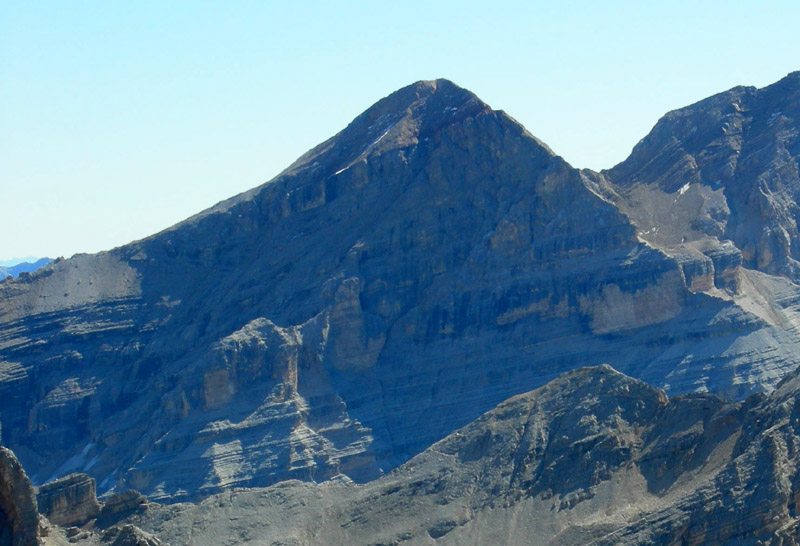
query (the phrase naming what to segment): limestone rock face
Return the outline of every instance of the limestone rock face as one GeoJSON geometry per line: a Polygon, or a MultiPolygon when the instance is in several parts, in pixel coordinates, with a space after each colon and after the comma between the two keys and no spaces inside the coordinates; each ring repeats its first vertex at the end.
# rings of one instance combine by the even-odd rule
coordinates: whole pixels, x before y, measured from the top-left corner
{"type": "Polygon", "coordinates": [[[54,527],[46,544],[157,546],[161,544],[291,544],[299,546],[366,544],[451,545],[505,544],[510,546],[545,545],[797,544],[800,539],[800,515],[797,511],[800,456],[794,448],[800,441],[800,371],[790,374],[771,395],[756,394],[737,404],[706,393],[667,397],[664,392],[602,365],[570,371],[538,389],[511,398],[448,436],[388,474],[361,486],[341,475],[319,484],[290,480],[265,488],[240,488],[215,494],[196,504],[148,504],[135,492],[114,495],[104,507],[123,519],[91,527],[62,529],[54,527]]]}
{"type": "Polygon", "coordinates": [[[37,494],[37,500],[39,512],[47,517],[50,522],[63,526],[80,525],[98,516],[101,507],[96,497],[95,480],[85,474],[72,474],[48,483],[40,487],[37,494]]]}
{"type": "Polygon", "coordinates": [[[742,263],[749,268],[797,279],[799,274],[800,242],[797,219],[799,214],[800,178],[797,165],[800,154],[800,72],[794,72],[779,82],[766,88],[738,87],[685,108],[668,113],[636,147],[626,161],[605,173],[618,187],[642,238],[658,246],[690,248],[707,238],[731,240],[740,251],[742,263]]]}
{"type": "Polygon", "coordinates": [[[14,454],[9,450],[0,445],[0,546],[37,546],[41,543],[40,539],[39,518],[34,490],[28,478],[14,454]]]}
{"type": "Polygon", "coordinates": [[[782,114],[734,135],[741,112],[727,114],[719,97],[668,118],[624,165],[603,174],[574,169],[502,111],[494,111],[469,92],[445,80],[415,83],[381,100],[335,136],[307,153],[272,181],[222,203],[152,237],[107,252],[54,262],[29,276],[0,282],[0,416],[4,436],[39,484],[76,471],[95,477],[100,493],[134,488],[155,499],[178,500],[209,495],[232,487],[265,486],[291,478],[320,482],[339,475],[363,483],[384,474],[512,395],[535,388],[576,366],[605,363],[670,392],[712,391],[734,399],[772,389],[787,372],[800,365],[800,291],[791,272],[791,221],[782,213],[776,225],[767,204],[753,217],[757,190],[728,199],[728,183],[684,182],[702,155],[702,172],[727,182],[725,165],[748,151],[732,170],[737,189],[767,183],[776,204],[792,201],[795,121],[792,98],[799,84],[794,74],[770,89],[732,91],[751,112],[780,106],[782,114]],[[770,244],[770,259],[748,247],[752,223],[770,244]],[[691,207],[667,208],[675,198],[693,199],[691,207]]]}
{"type": "Polygon", "coordinates": [[[159,546],[165,543],[156,537],[123,520],[128,518],[145,516],[148,506],[147,499],[137,492],[128,490],[111,496],[102,509],[95,495],[94,480],[83,474],[74,474],[50,483],[39,489],[38,496],[41,504],[37,504],[37,495],[25,472],[12,451],[0,446],[0,546],[64,546],[77,543],[92,546],[107,544],[119,546],[159,546]],[[40,518],[39,505],[46,516],[40,518]]]}

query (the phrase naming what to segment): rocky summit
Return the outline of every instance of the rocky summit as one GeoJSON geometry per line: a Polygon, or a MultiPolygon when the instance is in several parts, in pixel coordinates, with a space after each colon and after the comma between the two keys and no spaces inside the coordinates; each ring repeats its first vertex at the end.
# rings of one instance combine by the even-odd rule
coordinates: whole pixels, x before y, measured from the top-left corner
{"type": "MultiPolygon", "coordinates": [[[[572,369],[604,363],[671,395],[706,391],[733,401],[771,390],[800,364],[800,255],[797,247],[800,72],[765,89],[737,88],[665,116],[622,164],[601,173],[573,168],[515,121],[447,80],[415,83],[379,101],[338,134],[301,157],[274,180],[228,200],[152,237],[106,252],[58,260],[29,275],[0,282],[0,414],[3,444],[12,448],[37,485],[78,472],[93,478],[101,495],[136,489],[151,499],[172,502],[204,498],[232,488],[267,486],[289,480],[371,483],[512,396],[534,389],[572,369]]],[[[543,467],[541,477],[520,469],[520,486],[556,496],[565,478],[543,467]]],[[[581,482],[604,481],[631,452],[608,442],[616,464],[574,475],[581,482]]],[[[551,470],[568,473],[578,461],[564,460],[551,470]]],[[[664,488],[653,469],[645,490],[664,488]]],[[[578,509],[581,503],[567,499],[556,511],[578,509]]]]}

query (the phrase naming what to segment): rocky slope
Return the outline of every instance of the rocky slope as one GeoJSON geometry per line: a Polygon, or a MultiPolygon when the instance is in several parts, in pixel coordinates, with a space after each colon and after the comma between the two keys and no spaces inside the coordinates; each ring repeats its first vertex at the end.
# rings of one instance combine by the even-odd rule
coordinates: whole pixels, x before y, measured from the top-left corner
{"type": "Polygon", "coordinates": [[[510,396],[534,388],[578,365],[604,363],[673,393],[708,390],[736,399],[770,388],[800,363],[797,287],[790,249],[765,261],[747,247],[752,225],[771,235],[784,228],[792,241],[789,204],[775,224],[769,212],[790,201],[796,177],[796,123],[790,98],[800,87],[796,74],[765,90],[735,91],[667,116],[625,164],[605,173],[575,170],[506,114],[490,108],[471,93],[445,80],[413,84],[378,102],[337,135],[306,154],[273,181],[220,204],[157,235],[108,252],[59,261],[25,278],[0,282],[0,416],[4,443],[12,447],[39,484],[76,471],[94,476],[100,491],[135,488],[158,500],[202,497],[230,487],[262,486],[291,478],[316,481],[342,475],[363,483],[380,476],[510,396]],[[756,114],[738,138],[745,155],[716,189],[715,167],[732,161],[711,137],[731,123],[717,103],[740,93],[750,112],[771,112],[764,122],[756,114]],[[748,208],[762,179],[773,191],[772,209],[748,208]],[[693,158],[707,178],[689,180],[685,156],[693,158]],[[679,198],[694,199],[694,208],[663,205],[679,198]]]}
{"type": "Polygon", "coordinates": [[[174,544],[278,544],[300,546],[351,544],[456,545],[502,544],[506,545],[771,544],[800,544],[800,516],[797,511],[800,457],[796,447],[800,441],[800,375],[795,373],[769,396],[755,395],[740,403],[726,402],[711,394],[692,394],[669,398],[663,392],[604,366],[572,370],[537,390],[511,398],[467,426],[446,437],[388,475],[361,486],[342,477],[320,484],[289,481],[266,488],[243,489],[217,494],[198,504],[148,505],[109,528],[100,524],[87,526],[77,542],[88,545],[117,536],[122,531],[174,544]]]}
{"type": "Polygon", "coordinates": [[[800,187],[798,171],[800,116],[800,72],[795,72],[768,88],[738,87],[664,116],[648,136],[637,145],[627,160],[604,174],[618,185],[641,237],[661,248],[684,252],[708,247],[708,240],[730,240],[740,252],[742,264],[748,268],[798,279],[800,251],[798,225],[800,187]]]}

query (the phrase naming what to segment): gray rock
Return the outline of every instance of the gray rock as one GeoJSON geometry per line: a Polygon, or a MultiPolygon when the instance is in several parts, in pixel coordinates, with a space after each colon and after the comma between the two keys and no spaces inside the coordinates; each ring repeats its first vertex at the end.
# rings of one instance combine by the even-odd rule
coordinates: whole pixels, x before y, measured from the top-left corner
{"type": "Polygon", "coordinates": [[[37,494],[37,500],[40,513],[46,516],[51,522],[62,526],[81,525],[92,519],[96,518],[100,512],[101,507],[96,497],[95,480],[87,475],[75,473],[48,483],[39,488],[37,494]]]}
{"type": "Polygon", "coordinates": [[[291,481],[263,489],[230,491],[213,496],[200,503],[155,507],[134,523],[174,543],[293,544],[298,546],[352,544],[464,545],[689,544],[796,544],[800,538],[800,514],[796,511],[800,456],[792,447],[799,442],[800,373],[796,373],[768,397],[755,395],[742,403],[726,402],[710,394],[694,394],[668,398],[665,393],[604,366],[572,371],[532,392],[516,396],[436,444],[386,476],[363,486],[331,481],[318,485],[291,481]]]}
{"type": "Polygon", "coordinates": [[[162,546],[164,543],[156,537],[139,529],[132,525],[128,524],[118,528],[113,528],[106,532],[102,538],[103,542],[115,546],[162,546]]]}
{"type": "MultiPolygon", "coordinates": [[[[363,544],[453,545],[702,544],[796,544],[800,538],[797,486],[800,481],[800,454],[792,446],[800,444],[800,370],[785,379],[771,395],[753,395],[741,403],[727,402],[711,394],[691,394],[668,398],[665,393],[604,366],[576,369],[536,390],[513,397],[437,443],[387,475],[361,486],[342,478],[317,484],[291,480],[265,488],[235,489],[215,494],[196,504],[148,505],[146,510],[130,510],[124,520],[104,531],[54,528],[47,544],[156,546],[167,541],[174,544],[291,544],[297,546],[363,544]]],[[[117,506],[137,504],[142,498],[133,492],[115,497],[117,506]]]]}
{"type": "Polygon", "coordinates": [[[137,491],[132,490],[128,490],[111,495],[104,503],[97,518],[96,524],[100,527],[109,527],[124,519],[144,511],[147,507],[147,499],[137,491]]]}
{"type": "Polygon", "coordinates": [[[34,490],[28,478],[13,452],[0,445],[0,546],[38,546],[41,542],[40,522],[34,490]]]}
{"type": "MultiPolygon", "coordinates": [[[[762,267],[734,226],[750,226],[723,189],[703,183],[669,186],[692,175],[692,163],[657,154],[665,142],[688,142],[694,115],[710,109],[703,130],[712,135],[727,122],[715,102],[693,107],[653,132],[662,145],[642,145],[632,156],[652,163],[626,165],[604,174],[575,170],[506,114],[492,110],[475,96],[445,80],[413,84],[378,102],[337,135],[306,154],[271,182],[224,202],[152,237],[107,252],[55,262],[27,277],[0,282],[0,414],[4,437],[39,483],[76,471],[95,477],[100,493],[135,488],[156,501],[200,498],[229,488],[268,485],[289,479],[321,481],[342,475],[362,484],[386,473],[510,396],[535,388],[577,366],[606,362],[671,394],[709,390],[734,399],[770,389],[800,362],[799,289],[792,274],[789,250],[762,267]],[[678,196],[693,199],[693,206],[667,207],[678,196]],[[645,234],[651,217],[663,238],[645,234]]],[[[777,164],[769,158],[781,156],[782,189],[791,187],[793,116],[777,130],[767,123],[741,133],[741,146],[754,158],[738,180],[744,186],[777,164]]],[[[771,91],[736,91],[750,106],[767,110],[794,93],[798,79],[792,75],[771,91]]],[[[702,140],[686,154],[712,158],[705,172],[721,176],[732,152],[710,157],[715,140],[702,140]]],[[[763,220],[772,233],[792,227],[763,220]]],[[[770,234],[771,248],[784,244],[770,234]]]]}
{"type": "Polygon", "coordinates": [[[766,88],[738,87],[685,108],[668,113],[635,148],[628,159],[604,174],[616,185],[642,238],[666,250],[708,238],[732,241],[741,252],[742,262],[746,267],[797,279],[799,274],[800,242],[797,222],[800,181],[797,159],[800,154],[800,71],[766,88]]]}
{"type": "Polygon", "coordinates": [[[17,277],[23,274],[31,273],[53,261],[51,258],[41,258],[32,262],[22,262],[13,266],[0,266],[0,279],[4,279],[9,276],[13,277],[17,277]]]}

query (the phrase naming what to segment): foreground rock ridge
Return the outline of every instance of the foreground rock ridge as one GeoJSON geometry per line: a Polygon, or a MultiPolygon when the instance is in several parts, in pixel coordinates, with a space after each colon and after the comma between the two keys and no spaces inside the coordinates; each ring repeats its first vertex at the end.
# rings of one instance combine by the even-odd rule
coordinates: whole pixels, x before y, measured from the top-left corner
{"type": "MultiPolygon", "coordinates": [[[[800,515],[797,507],[800,461],[796,447],[800,441],[800,372],[792,373],[771,395],[754,395],[737,404],[703,392],[668,398],[664,392],[603,365],[569,371],[539,389],[513,397],[436,443],[389,474],[360,486],[341,475],[319,484],[290,480],[265,488],[235,489],[213,495],[200,503],[154,504],[132,492],[107,500],[99,515],[78,527],[64,528],[42,521],[42,544],[101,544],[154,546],[160,544],[290,544],[295,546],[367,544],[448,545],[540,545],[737,544],[800,544],[800,515]]],[[[52,516],[62,517],[88,499],[76,498],[52,516]]],[[[66,490],[64,479],[49,490],[66,490]]]]}
{"type": "Polygon", "coordinates": [[[741,403],[727,402],[711,394],[691,394],[670,398],[662,391],[618,373],[606,365],[570,371],[538,390],[514,397],[439,442],[388,475],[361,487],[337,481],[315,484],[291,481],[265,489],[221,493],[197,505],[156,506],[133,522],[173,543],[187,544],[190,536],[199,542],[214,543],[231,536],[239,537],[235,543],[320,544],[562,545],[673,544],[800,544],[797,492],[800,483],[798,405],[800,381],[796,373],[769,396],[755,395],[741,403]]]}
{"type": "Polygon", "coordinates": [[[707,390],[733,400],[769,390],[800,363],[796,240],[799,75],[795,73],[765,89],[737,88],[665,116],[622,165],[601,173],[574,169],[512,119],[447,80],[417,82],[379,101],[338,134],[303,156],[275,179],[151,237],[107,252],[57,261],[28,276],[0,282],[0,416],[3,443],[14,450],[37,485],[77,472],[94,478],[99,494],[135,489],[158,501],[197,499],[231,488],[265,486],[289,479],[319,482],[335,477],[365,483],[385,474],[510,396],[533,389],[575,367],[603,363],[673,394],[707,390]]]}

